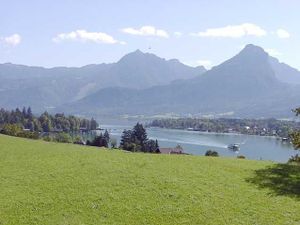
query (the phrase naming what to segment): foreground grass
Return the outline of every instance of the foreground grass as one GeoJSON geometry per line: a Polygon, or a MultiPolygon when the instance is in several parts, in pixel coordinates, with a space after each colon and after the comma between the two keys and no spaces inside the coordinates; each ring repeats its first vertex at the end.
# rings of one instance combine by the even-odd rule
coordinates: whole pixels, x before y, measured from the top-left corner
{"type": "Polygon", "coordinates": [[[35,141],[5,136],[0,136],[0,225],[23,224],[70,224],[74,225],[85,224],[93,225],[100,224],[126,224],[130,225],[155,224],[159,225],[192,224],[300,224],[300,201],[297,189],[299,178],[296,172],[292,178],[296,188],[293,192],[288,189],[282,193],[272,189],[272,185],[265,187],[254,182],[263,183],[268,177],[260,181],[259,173],[277,165],[269,162],[265,162],[220,158],[188,156],[137,154],[133,154],[110,150],[102,150],[98,148],[35,141]]]}

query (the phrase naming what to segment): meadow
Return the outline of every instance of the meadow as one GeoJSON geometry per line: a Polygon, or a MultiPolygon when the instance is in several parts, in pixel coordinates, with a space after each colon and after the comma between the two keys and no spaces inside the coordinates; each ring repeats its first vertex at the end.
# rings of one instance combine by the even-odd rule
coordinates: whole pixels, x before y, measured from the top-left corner
{"type": "Polygon", "coordinates": [[[208,157],[181,155],[169,155],[138,153],[129,153],[119,150],[112,150],[68,144],[51,143],[43,141],[25,139],[0,135],[0,225],[26,224],[93,225],[100,224],[145,225],[154,224],[159,225],[190,224],[259,224],[263,225],[286,224],[300,224],[300,167],[295,165],[279,164],[271,162],[218,157],[208,157]]]}

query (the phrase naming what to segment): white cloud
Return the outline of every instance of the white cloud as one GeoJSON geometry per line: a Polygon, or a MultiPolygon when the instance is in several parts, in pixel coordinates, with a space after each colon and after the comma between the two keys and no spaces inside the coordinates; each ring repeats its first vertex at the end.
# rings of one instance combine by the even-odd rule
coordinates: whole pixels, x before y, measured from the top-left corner
{"type": "Polygon", "coordinates": [[[276,32],[277,36],[280,38],[284,39],[285,38],[289,38],[290,37],[290,33],[287,31],[283,29],[278,29],[276,32]]]}
{"type": "Polygon", "coordinates": [[[175,32],[174,33],[175,37],[179,38],[180,37],[183,35],[182,32],[177,32],[179,31],[175,32]]]}
{"type": "Polygon", "coordinates": [[[265,49],[266,52],[270,55],[275,57],[278,56],[282,55],[280,52],[275,49],[274,49],[268,48],[270,49],[265,49]]]}
{"type": "Polygon", "coordinates": [[[125,42],[119,41],[115,39],[111,36],[105,33],[99,32],[89,32],[85,30],[78,30],[68,33],[64,33],[58,34],[55,38],[51,39],[55,42],[60,42],[68,40],[77,41],[87,42],[88,41],[97,43],[112,44],[126,44],[125,42]]]}
{"type": "Polygon", "coordinates": [[[250,23],[243,23],[245,24],[237,25],[230,25],[225,27],[217,28],[210,28],[203,32],[193,33],[191,35],[203,37],[217,37],[236,38],[240,38],[246,36],[254,36],[259,37],[264,36],[268,33],[265,30],[258,26],[254,24],[250,23]]]}
{"type": "Polygon", "coordinates": [[[0,38],[0,40],[4,43],[8,45],[15,46],[16,46],[21,43],[21,36],[18,34],[13,34],[13,35],[5,37],[0,38]]]}
{"type": "Polygon", "coordinates": [[[141,28],[137,29],[130,27],[121,29],[122,32],[127,33],[132,35],[149,36],[155,36],[164,38],[168,38],[169,36],[169,34],[164,30],[155,28],[154,26],[142,26],[141,28]]]}

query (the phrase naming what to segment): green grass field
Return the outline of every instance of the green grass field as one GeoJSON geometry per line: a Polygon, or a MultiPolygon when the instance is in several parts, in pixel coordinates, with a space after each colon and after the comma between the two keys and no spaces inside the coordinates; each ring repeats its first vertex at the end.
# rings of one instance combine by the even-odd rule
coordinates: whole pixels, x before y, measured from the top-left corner
{"type": "Polygon", "coordinates": [[[184,224],[188,225],[199,224],[257,224],[261,225],[288,224],[300,224],[300,166],[279,165],[269,162],[193,156],[157,155],[133,153],[67,144],[49,143],[5,136],[0,135],[0,225],[22,224],[39,224],[43,225],[52,224],[62,225],[66,224],[75,225],[118,224],[139,225],[150,224],[165,225],[184,224]]]}

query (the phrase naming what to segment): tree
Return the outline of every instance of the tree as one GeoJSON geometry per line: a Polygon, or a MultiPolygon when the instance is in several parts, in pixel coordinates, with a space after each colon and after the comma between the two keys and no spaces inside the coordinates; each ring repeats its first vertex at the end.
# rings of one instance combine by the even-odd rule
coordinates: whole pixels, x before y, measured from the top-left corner
{"type": "Polygon", "coordinates": [[[34,122],[32,121],[28,121],[25,127],[26,128],[31,130],[29,131],[34,131],[34,122]]]}
{"type": "Polygon", "coordinates": [[[28,107],[27,111],[27,115],[28,119],[32,120],[33,119],[33,115],[32,112],[31,107],[28,107]]]}
{"type": "Polygon", "coordinates": [[[207,152],[206,150],[205,156],[209,156],[218,157],[219,156],[218,152],[212,150],[208,150],[207,152]]]}
{"type": "Polygon", "coordinates": [[[107,140],[101,132],[100,135],[95,137],[94,140],[93,140],[91,145],[93,146],[102,147],[106,147],[107,149],[108,145],[108,144],[107,140]]]}
{"type": "Polygon", "coordinates": [[[120,146],[118,146],[122,149],[130,151],[133,151],[134,148],[132,144],[133,144],[133,132],[130,130],[124,130],[121,137],[120,146]]]}
{"type": "Polygon", "coordinates": [[[292,142],[294,147],[296,150],[300,149],[300,133],[299,131],[295,131],[291,133],[290,136],[292,142]]]}
{"type": "Polygon", "coordinates": [[[3,128],[2,129],[2,133],[8,135],[13,136],[17,136],[22,130],[20,126],[16,124],[5,124],[3,128]]]}
{"type": "Polygon", "coordinates": [[[49,119],[45,117],[46,118],[43,118],[41,125],[42,126],[42,130],[45,132],[50,132],[52,130],[51,123],[49,119]]]}
{"type": "Polygon", "coordinates": [[[22,114],[23,118],[27,118],[27,111],[25,107],[23,107],[22,112],[22,114]]]}
{"type": "Polygon", "coordinates": [[[148,140],[146,131],[142,124],[138,123],[134,126],[133,131],[133,135],[135,143],[135,144],[140,145],[142,151],[145,151],[145,147],[147,140],[148,140]]]}
{"type": "Polygon", "coordinates": [[[94,118],[92,118],[90,122],[90,129],[92,130],[96,130],[98,126],[98,124],[94,118]]]}
{"type": "Polygon", "coordinates": [[[71,143],[72,141],[72,140],[71,136],[67,133],[60,133],[56,134],[56,135],[54,139],[54,141],[64,143],[71,143]]]}
{"type": "Polygon", "coordinates": [[[110,137],[110,136],[107,130],[106,129],[103,136],[107,143],[109,143],[110,137]]]}
{"type": "Polygon", "coordinates": [[[155,141],[151,139],[147,141],[145,145],[145,150],[146,152],[155,153],[157,149],[157,145],[156,141],[155,141]]]}
{"type": "Polygon", "coordinates": [[[39,121],[40,120],[34,119],[33,122],[34,127],[34,131],[36,131],[37,132],[42,131],[41,125],[39,121]]]}
{"type": "MultiPolygon", "coordinates": [[[[300,131],[299,130],[292,132],[290,135],[291,140],[295,149],[300,149],[300,131]]],[[[296,116],[299,116],[300,114],[300,108],[296,108],[298,109],[292,110],[295,112],[296,116]]]]}
{"type": "Polygon", "coordinates": [[[161,152],[159,150],[158,142],[153,140],[149,140],[147,137],[147,133],[142,124],[137,123],[134,127],[133,130],[124,130],[122,135],[121,138],[120,144],[120,148],[128,151],[139,152],[139,151],[144,152],[157,153],[161,152]]]}

